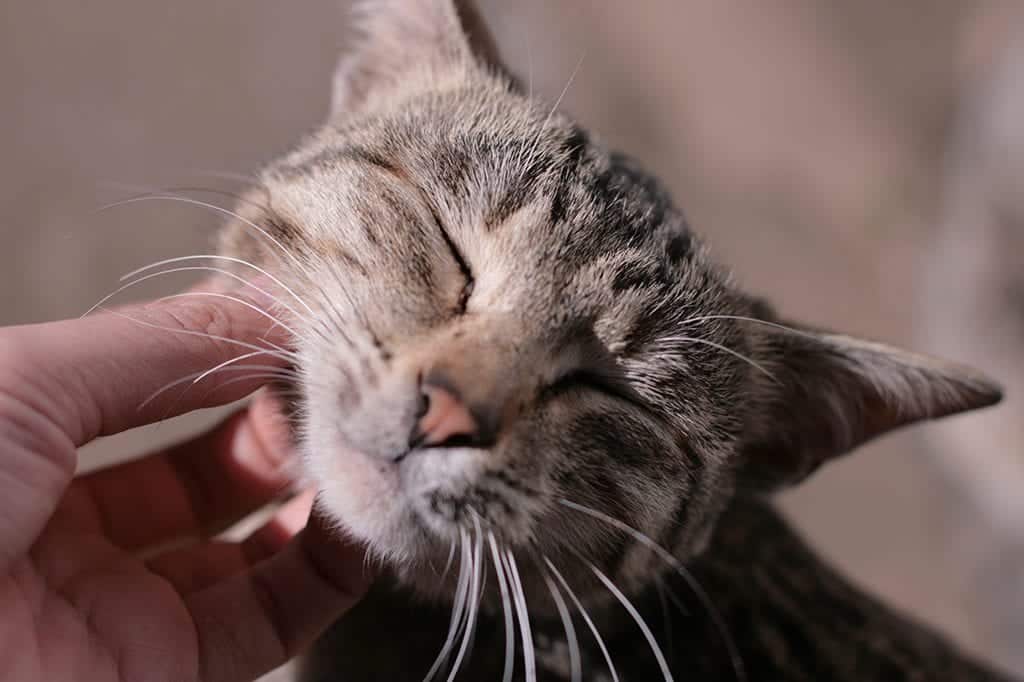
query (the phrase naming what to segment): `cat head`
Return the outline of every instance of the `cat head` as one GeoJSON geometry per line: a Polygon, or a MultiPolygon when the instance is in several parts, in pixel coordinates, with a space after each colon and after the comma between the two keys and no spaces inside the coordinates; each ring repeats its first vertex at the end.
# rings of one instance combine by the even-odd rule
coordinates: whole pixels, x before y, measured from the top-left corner
{"type": "Polygon", "coordinates": [[[592,562],[627,587],[643,583],[654,571],[650,554],[616,523],[636,529],[684,559],[701,549],[718,515],[738,489],[771,489],[799,481],[823,463],[894,427],[994,403],[999,389],[969,370],[865,341],[796,326],[738,288],[712,258],[663,190],[631,161],[606,149],[567,116],[526,97],[503,68],[472,7],[452,0],[375,0],[362,3],[360,42],[339,68],[327,125],[263,173],[259,200],[241,207],[252,223],[236,222],[224,232],[224,250],[273,272],[297,353],[297,426],[307,468],[319,486],[321,509],[395,568],[402,578],[426,591],[440,589],[437,570],[454,549],[550,558],[569,572],[592,562]]]}

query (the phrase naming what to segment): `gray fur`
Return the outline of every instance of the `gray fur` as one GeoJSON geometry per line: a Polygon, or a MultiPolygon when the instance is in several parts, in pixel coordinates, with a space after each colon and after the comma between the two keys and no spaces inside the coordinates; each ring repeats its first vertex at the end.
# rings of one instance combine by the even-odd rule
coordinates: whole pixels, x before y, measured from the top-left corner
{"type": "MultiPolygon", "coordinates": [[[[568,117],[524,97],[496,65],[492,44],[464,34],[462,21],[473,16],[447,0],[382,0],[364,3],[362,46],[341,62],[330,121],[290,154],[268,167],[244,215],[274,240],[240,221],[225,228],[222,252],[258,262],[303,299],[301,305],[279,288],[300,358],[296,423],[308,471],[320,489],[320,507],[385,565],[399,589],[449,605],[457,581],[438,576],[453,544],[478,524],[517,555],[531,612],[541,619],[555,615],[534,556],[549,557],[589,605],[604,612],[611,599],[580,559],[592,562],[631,595],[645,594],[666,570],[641,543],[560,503],[565,499],[597,510],[653,538],[683,562],[698,556],[736,491],[791,482],[871,437],[901,425],[993,403],[999,389],[964,369],[836,335],[779,326],[769,307],[740,291],[714,261],[664,191],[631,160],[607,150],[568,117]],[[441,374],[467,404],[493,421],[494,444],[409,451],[422,375],[441,374]]],[[[492,584],[483,601],[488,614],[502,607],[492,584]]]]}

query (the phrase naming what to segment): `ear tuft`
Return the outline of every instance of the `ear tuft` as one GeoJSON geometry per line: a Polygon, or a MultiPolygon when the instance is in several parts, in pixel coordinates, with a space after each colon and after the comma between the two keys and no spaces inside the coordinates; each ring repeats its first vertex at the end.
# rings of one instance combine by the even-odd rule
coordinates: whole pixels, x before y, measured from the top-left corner
{"type": "Polygon", "coordinates": [[[800,481],[825,462],[891,430],[923,420],[934,419],[995,404],[1003,397],[1000,387],[978,372],[960,365],[855,338],[766,323],[754,331],[756,358],[774,376],[775,381],[759,378],[747,419],[742,449],[744,473],[749,483],[771,488],[800,481]]]}
{"type": "Polygon", "coordinates": [[[353,51],[341,58],[334,77],[331,116],[352,115],[371,110],[380,98],[434,84],[448,76],[470,75],[473,69],[487,68],[504,74],[496,46],[480,14],[471,0],[358,0],[351,13],[357,34],[353,51]]]}

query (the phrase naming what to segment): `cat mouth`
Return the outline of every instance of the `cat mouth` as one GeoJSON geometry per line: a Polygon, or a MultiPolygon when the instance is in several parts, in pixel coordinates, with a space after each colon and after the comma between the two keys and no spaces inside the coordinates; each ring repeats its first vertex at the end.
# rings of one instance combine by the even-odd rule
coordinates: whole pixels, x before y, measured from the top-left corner
{"type": "Polygon", "coordinates": [[[502,528],[515,514],[516,510],[506,491],[495,485],[497,473],[489,471],[487,462],[492,456],[491,451],[477,448],[448,446],[412,450],[400,464],[399,477],[403,489],[411,500],[419,516],[432,529],[449,537],[460,528],[469,528],[475,523],[502,528]]]}

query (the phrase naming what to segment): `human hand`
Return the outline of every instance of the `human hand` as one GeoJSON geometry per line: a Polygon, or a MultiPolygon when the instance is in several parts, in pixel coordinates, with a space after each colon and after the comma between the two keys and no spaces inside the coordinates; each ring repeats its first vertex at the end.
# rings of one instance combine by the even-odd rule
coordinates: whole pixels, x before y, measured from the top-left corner
{"type": "MultiPolygon", "coordinates": [[[[77,448],[99,437],[170,416],[239,399],[258,388],[260,380],[237,382],[216,373],[203,381],[207,390],[169,391],[140,407],[153,392],[184,376],[211,368],[246,351],[240,344],[258,345],[269,324],[253,308],[226,300],[189,300],[148,305],[71,321],[0,329],[0,679],[17,681],[162,682],[229,682],[250,680],[291,658],[356,601],[368,585],[361,551],[326,532],[315,513],[303,530],[311,498],[304,495],[286,504],[271,521],[241,543],[210,541],[208,532],[265,504],[287,487],[287,444],[263,399],[191,442],[106,470],[75,478],[77,448]],[[145,550],[184,538],[192,541],[147,559],[140,556],[145,550]]],[[[280,360],[259,355],[248,362],[276,367],[280,360]]]]}

